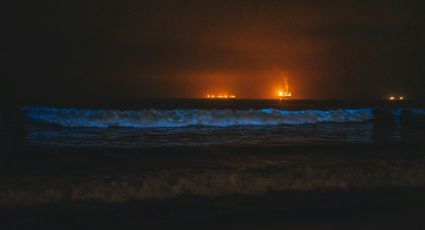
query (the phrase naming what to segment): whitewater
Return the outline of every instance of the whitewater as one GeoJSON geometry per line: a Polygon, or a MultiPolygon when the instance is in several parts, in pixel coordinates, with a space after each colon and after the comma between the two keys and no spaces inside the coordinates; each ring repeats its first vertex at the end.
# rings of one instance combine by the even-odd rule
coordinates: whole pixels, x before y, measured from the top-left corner
{"type": "Polygon", "coordinates": [[[160,110],[156,109],[136,110],[117,110],[95,109],[60,108],[42,107],[27,107],[22,109],[30,120],[66,127],[94,127],[98,128],[117,127],[151,128],[156,127],[176,127],[199,126],[214,126],[219,127],[242,126],[268,126],[288,124],[289,125],[312,124],[326,122],[363,122],[374,118],[373,109],[348,109],[326,110],[302,110],[292,111],[267,108],[268,109],[246,110],[218,109],[204,110],[206,109],[176,109],[160,110]]]}

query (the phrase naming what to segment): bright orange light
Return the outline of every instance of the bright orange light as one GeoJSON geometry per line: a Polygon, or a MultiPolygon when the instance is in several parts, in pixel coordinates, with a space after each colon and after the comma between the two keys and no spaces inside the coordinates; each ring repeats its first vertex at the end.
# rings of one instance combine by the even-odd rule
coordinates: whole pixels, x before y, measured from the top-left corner
{"type": "Polygon", "coordinates": [[[389,96],[387,99],[390,101],[396,101],[397,100],[402,101],[406,99],[406,97],[404,96],[389,96]]]}
{"type": "Polygon", "coordinates": [[[292,95],[293,94],[289,91],[289,87],[288,80],[287,78],[284,78],[284,90],[279,90],[277,94],[277,95],[280,99],[285,98],[291,97],[292,95]]]}
{"type": "Polygon", "coordinates": [[[284,92],[283,91],[279,91],[278,93],[278,97],[283,97],[284,96],[284,92]]]}

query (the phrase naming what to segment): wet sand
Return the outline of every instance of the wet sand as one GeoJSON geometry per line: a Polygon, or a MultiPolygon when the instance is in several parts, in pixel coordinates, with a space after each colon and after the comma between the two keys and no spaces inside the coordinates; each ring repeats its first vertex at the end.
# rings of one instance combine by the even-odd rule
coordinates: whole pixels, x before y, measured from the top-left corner
{"type": "Polygon", "coordinates": [[[0,191],[3,195],[0,209],[2,229],[69,229],[92,228],[114,229],[118,228],[159,229],[176,227],[190,229],[384,229],[425,229],[424,215],[425,211],[425,166],[424,149],[422,145],[400,145],[388,146],[354,145],[348,146],[244,148],[144,149],[135,150],[99,149],[22,149],[4,154],[1,164],[0,191]],[[4,194],[17,195],[18,191],[28,192],[18,199],[5,198],[4,194]],[[71,195],[78,186],[83,189],[75,196],[71,195]],[[132,190],[146,193],[128,193],[132,190]],[[149,177],[150,183],[145,183],[149,177]]]}

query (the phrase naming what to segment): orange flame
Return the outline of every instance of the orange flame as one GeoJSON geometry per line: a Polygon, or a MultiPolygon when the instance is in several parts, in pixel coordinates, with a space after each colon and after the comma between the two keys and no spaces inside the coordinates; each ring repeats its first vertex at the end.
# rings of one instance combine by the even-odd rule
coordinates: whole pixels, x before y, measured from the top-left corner
{"type": "Polygon", "coordinates": [[[291,97],[292,95],[293,94],[289,91],[289,87],[288,80],[287,78],[284,78],[284,88],[283,90],[279,90],[277,94],[277,95],[280,99],[285,98],[291,97]]]}

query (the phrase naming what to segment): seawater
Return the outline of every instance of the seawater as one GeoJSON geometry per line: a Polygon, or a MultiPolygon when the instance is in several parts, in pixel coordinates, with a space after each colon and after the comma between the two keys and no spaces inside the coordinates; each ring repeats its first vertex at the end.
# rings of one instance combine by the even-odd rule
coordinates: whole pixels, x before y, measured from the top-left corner
{"type": "Polygon", "coordinates": [[[30,146],[73,147],[79,148],[90,147],[132,148],[190,146],[244,146],[315,145],[387,143],[397,142],[412,143],[425,141],[425,135],[422,131],[425,127],[425,108],[419,103],[405,103],[338,101],[287,101],[265,100],[238,100],[220,101],[198,100],[147,100],[128,104],[78,106],[66,105],[36,105],[19,107],[19,112],[24,116],[24,142],[30,146]]]}

